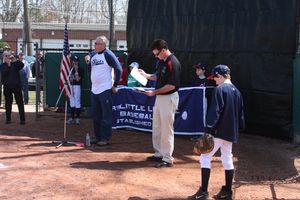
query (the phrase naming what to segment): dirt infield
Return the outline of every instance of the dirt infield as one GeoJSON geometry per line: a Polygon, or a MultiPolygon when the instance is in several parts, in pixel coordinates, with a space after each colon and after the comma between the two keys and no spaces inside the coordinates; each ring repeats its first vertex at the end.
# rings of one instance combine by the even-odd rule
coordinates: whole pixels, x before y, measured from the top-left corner
{"type": "MultiPolygon", "coordinates": [[[[175,136],[175,164],[173,168],[155,169],[154,164],[144,159],[152,153],[151,134],[129,130],[114,130],[111,145],[106,147],[94,147],[86,148],[78,146],[63,146],[57,149],[51,141],[63,139],[63,113],[48,112],[42,112],[40,117],[36,118],[35,113],[29,112],[35,108],[31,105],[25,105],[27,121],[26,125],[20,125],[17,113],[13,113],[12,124],[5,125],[5,110],[0,108],[0,200],[46,200],[50,199],[77,200],[160,200],[168,199],[173,200],[185,199],[196,191],[200,183],[200,174],[198,156],[191,154],[192,144],[189,136],[175,136]]],[[[300,147],[284,141],[256,136],[242,134],[239,143],[233,146],[235,167],[234,190],[234,199],[244,200],[265,199],[300,199],[300,147]]],[[[219,190],[225,180],[219,153],[213,159],[211,176],[209,188],[210,196],[219,190]]],[[[68,126],[67,133],[68,140],[73,141],[84,142],[86,132],[92,132],[91,120],[83,117],[81,125],[68,126]]]]}

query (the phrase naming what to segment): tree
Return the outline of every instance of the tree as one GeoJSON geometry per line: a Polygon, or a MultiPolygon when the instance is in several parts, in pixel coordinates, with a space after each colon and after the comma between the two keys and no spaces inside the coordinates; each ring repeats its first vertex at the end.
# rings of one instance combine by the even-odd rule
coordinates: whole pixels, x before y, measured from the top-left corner
{"type": "Polygon", "coordinates": [[[0,4],[0,17],[1,21],[6,22],[16,22],[17,19],[20,14],[22,6],[22,0],[2,0],[0,4]]]}
{"type": "MultiPolygon", "coordinates": [[[[109,7],[108,0],[26,0],[28,3],[28,7],[30,15],[30,20],[34,22],[65,22],[65,19],[68,19],[68,22],[75,23],[88,23],[109,24],[109,7]]],[[[22,10],[23,8],[23,0],[0,0],[0,21],[7,22],[14,22],[18,20],[24,21],[24,18],[22,10]]],[[[128,0],[113,0],[113,12],[115,17],[114,22],[118,24],[126,24],[127,14],[128,0]]]]}
{"type": "Polygon", "coordinates": [[[24,14],[23,33],[23,51],[28,55],[32,55],[32,50],[31,46],[32,40],[31,23],[30,16],[28,12],[28,4],[27,0],[23,0],[23,5],[24,9],[23,16],[24,14]]]}
{"type": "Polygon", "coordinates": [[[3,47],[9,47],[9,45],[5,42],[1,40],[0,41],[0,49],[1,51],[5,48],[3,47]]]}

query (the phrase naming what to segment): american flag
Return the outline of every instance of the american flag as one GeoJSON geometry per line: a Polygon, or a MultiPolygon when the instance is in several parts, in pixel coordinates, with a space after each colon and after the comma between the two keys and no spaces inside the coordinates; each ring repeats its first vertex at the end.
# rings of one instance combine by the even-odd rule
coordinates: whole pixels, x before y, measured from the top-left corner
{"type": "Polygon", "coordinates": [[[69,46],[68,36],[67,23],[65,24],[64,37],[64,41],[63,52],[61,61],[60,72],[60,89],[63,90],[64,90],[64,94],[68,97],[72,96],[71,95],[70,83],[69,76],[71,68],[71,56],[69,46]]]}

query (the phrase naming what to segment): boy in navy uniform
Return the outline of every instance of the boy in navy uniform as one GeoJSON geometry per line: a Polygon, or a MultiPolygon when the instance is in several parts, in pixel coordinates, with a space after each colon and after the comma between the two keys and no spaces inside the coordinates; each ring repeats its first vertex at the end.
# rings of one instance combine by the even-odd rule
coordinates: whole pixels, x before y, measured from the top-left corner
{"type": "Polygon", "coordinates": [[[80,63],[79,57],[75,55],[72,59],[72,65],[73,69],[70,75],[71,90],[70,103],[71,113],[71,117],[67,122],[67,124],[75,124],[79,125],[80,123],[81,103],[81,91],[82,79],[84,75],[84,72],[79,63],[80,63]],[[76,114],[76,119],[75,116],[75,112],[76,114]]]}
{"type": "Polygon", "coordinates": [[[193,81],[192,86],[196,87],[200,86],[204,87],[206,84],[205,67],[202,63],[199,63],[192,66],[196,69],[195,70],[196,76],[193,81]]]}
{"type": "Polygon", "coordinates": [[[210,175],[211,159],[216,152],[220,147],[222,164],[225,170],[225,184],[219,193],[213,196],[216,199],[232,199],[232,184],[234,172],[232,149],[232,144],[238,141],[239,131],[245,127],[243,108],[243,101],[242,96],[238,89],[230,82],[230,70],[228,66],[224,65],[217,65],[212,71],[211,76],[207,79],[212,79],[216,82],[217,86],[213,91],[211,104],[207,114],[205,132],[214,135],[214,148],[211,152],[200,156],[201,172],[202,184],[197,193],[187,198],[190,200],[204,200],[208,198],[208,184],[210,175]]]}

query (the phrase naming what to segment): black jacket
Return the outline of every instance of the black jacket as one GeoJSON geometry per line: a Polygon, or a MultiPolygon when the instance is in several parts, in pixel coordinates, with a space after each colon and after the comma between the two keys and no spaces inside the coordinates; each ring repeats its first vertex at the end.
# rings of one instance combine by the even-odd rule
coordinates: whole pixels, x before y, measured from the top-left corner
{"type": "Polygon", "coordinates": [[[17,62],[12,62],[10,68],[7,63],[4,63],[0,65],[1,75],[2,84],[6,87],[13,88],[20,88],[21,86],[21,84],[19,72],[24,66],[24,63],[20,61],[15,61],[17,62]]]}

